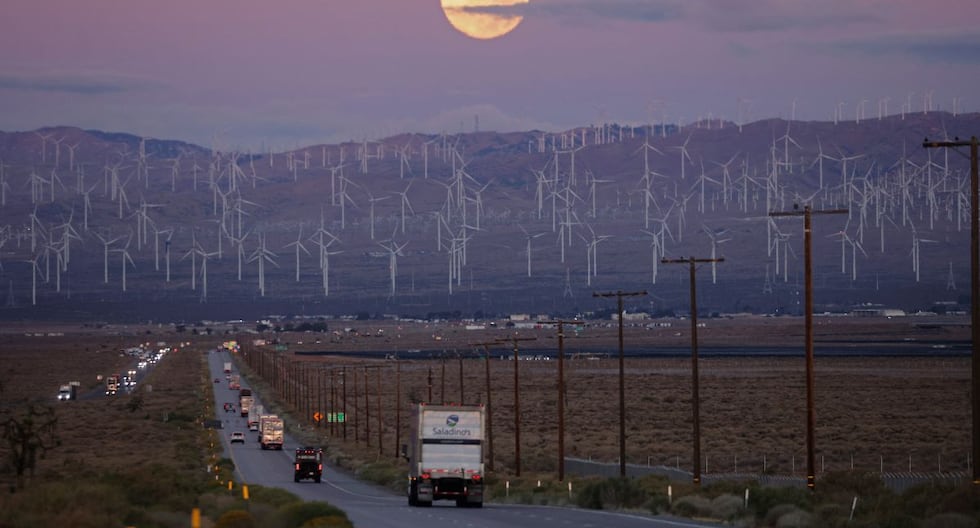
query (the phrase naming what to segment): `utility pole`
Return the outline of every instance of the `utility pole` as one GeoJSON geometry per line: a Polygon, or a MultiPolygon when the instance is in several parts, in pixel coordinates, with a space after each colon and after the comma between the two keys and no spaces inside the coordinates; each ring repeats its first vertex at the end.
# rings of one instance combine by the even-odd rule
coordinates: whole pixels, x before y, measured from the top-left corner
{"type": "Polygon", "coordinates": [[[347,404],[347,374],[346,376],[347,368],[342,366],[341,375],[342,397],[342,409],[344,417],[344,421],[342,423],[342,436],[345,442],[348,438],[347,429],[347,423],[349,419],[347,404]]]}
{"type": "Polygon", "coordinates": [[[383,456],[383,428],[382,395],[382,389],[381,370],[380,366],[376,368],[376,380],[377,400],[376,404],[377,416],[378,440],[378,454],[383,456]]]}
{"type": "Polygon", "coordinates": [[[487,467],[489,471],[494,471],[494,457],[493,440],[492,417],[492,399],[491,395],[492,387],[491,383],[490,360],[489,346],[499,344],[498,342],[485,342],[481,343],[476,343],[470,346],[483,346],[485,354],[485,372],[486,394],[486,407],[488,455],[488,460],[487,467]]]}
{"type": "Polygon", "coordinates": [[[689,263],[690,285],[690,308],[692,351],[691,359],[692,365],[692,406],[693,436],[693,485],[701,486],[701,467],[700,408],[699,382],[697,318],[696,283],[696,263],[711,263],[724,262],[724,258],[705,258],[699,259],[692,256],[686,259],[670,259],[664,258],[660,261],[664,264],[681,263],[689,263]]]}
{"type": "Polygon", "coordinates": [[[397,459],[400,453],[401,408],[401,400],[400,377],[401,368],[400,367],[400,361],[396,354],[394,358],[396,369],[396,401],[395,412],[396,416],[395,423],[395,432],[394,455],[397,459]]]}
{"type": "MultiPolygon", "coordinates": [[[[812,320],[813,315],[812,268],[812,239],[811,216],[815,214],[848,214],[848,209],[840,209],[812,211],[810,205],[805,205],[803,211],[772,212],[768,215],[772,217],[799,216],[804,216],[805,280],[805,341],[807,429],[806,433],[807,455],[807,486],[811,491],[815,491],[815,465],[814,442],[815,419],[814,396],[814,379],[813,336],[812,320]]],[[[794,209],[799,208],[795,204],[794,209]]]]}
{"type": "Polygon", "coordinates": [[[976,136],[972,136],[970,140],[964,141],[956,138],[952,141],[937,141],[931,142],[926,139],[923,143],[923,148],[945,148],[970,147],[971,190],[970,199],[971,237],[970,251],[971,255],[971,318],[972,362],[972,479],[974,487],[980,487],[980,401],[980,341],[980,218],[980,205],[978,205],[978,192],[980,188],[978,181],[978,146],[980,142],[976,136]]]}
{"type": "Polygon", "coordinates": [[[618,334],[619,356],[619,412],[620,416],[619,431],[620,454],[619,458],[620,466],[620,477],[626,477],[626,444],[625,421],[626,412],[625,409],[625,369],[624,364],[623,311],[623,297],[644,296],[648,294],[645,290],[636,292],[625,292],[618,290],[619,291],[602,293],[594,292],[592,297],[616,297],[618,301],[618,334]]]}
{"type": "Polygon", "coordinates": [[[428,367],[427,384],[428,391],[427,398],[427,403],[432,403],[432,389],[433,385],[432,372],[432,367],[430,366],[428,367]]]}
{"type": "Polygon", "coordinates": [[[518,342],[536,340],[536,337],[522,338],[515,336],[499,340],[503,343],[512,342],[513,348],[514,372],[514,411],[515,433],[515,476],[520,477],[521,473],[520,442],[520,417],[519,364],[519,355],[518,342]]]}
{"type": "Polygon", "coordinates": [[[566,320],[548,321],[547,323],[556,324],[558,329],[558,375],[557,386],[558,396],[557,400],[558,426],[558,478],[559,482],[564,481],[565,469],[565,453],[564,444],[565,436],[564,427],[565,401],[564,368],[564,324],[582,324],[582,321],[576,320],[564,321],[566,320]]]}

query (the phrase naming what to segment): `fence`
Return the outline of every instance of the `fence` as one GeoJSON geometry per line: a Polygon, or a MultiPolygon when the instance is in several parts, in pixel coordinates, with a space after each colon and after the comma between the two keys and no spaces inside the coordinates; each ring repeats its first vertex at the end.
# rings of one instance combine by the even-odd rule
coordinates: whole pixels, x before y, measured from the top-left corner
{"type": "MultiPolygon", "coordinates": [[[[915,485],[928,482],[956,484],[970,479],[970,471],[955,470],[944,472],[880,472],[881,479],[888,488],[897,493],[915,485]]],[[[806,476],[782,475],[748,472],[733,472],[711,473],[704,471],[702,475],[702,483],[707,484],[720,481],[755,481],[764,486],[785,486],[806,487],[806,476]]],[[[619,462],[604,462],[565,457],[565,471],[571,475],[586,476],[617,477],[620,473],[619,462]]],[[[674,482],[691,482],[693,473],[677,466],[657,465],[644,465],[627,463],[626,468],[626,475],[632,478],[651,474],[663,476],[674,482]]]]}

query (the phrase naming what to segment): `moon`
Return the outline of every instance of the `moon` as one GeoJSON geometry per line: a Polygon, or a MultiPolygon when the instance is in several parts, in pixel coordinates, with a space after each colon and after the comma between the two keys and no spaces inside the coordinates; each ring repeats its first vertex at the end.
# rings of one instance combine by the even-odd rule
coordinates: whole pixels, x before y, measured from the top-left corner
{"type": "Polygon", "coordinates": [[[477,12],[472,8],[485,8],[504,7],[527,4],[530,0],[441,0],[441,5],[446,18],[455,29],[468,36],[475,39],[488,40],[503,36],[510,32],[518,26],[523,17],[518,15],[506,15],[487,12],[477,12]]]}

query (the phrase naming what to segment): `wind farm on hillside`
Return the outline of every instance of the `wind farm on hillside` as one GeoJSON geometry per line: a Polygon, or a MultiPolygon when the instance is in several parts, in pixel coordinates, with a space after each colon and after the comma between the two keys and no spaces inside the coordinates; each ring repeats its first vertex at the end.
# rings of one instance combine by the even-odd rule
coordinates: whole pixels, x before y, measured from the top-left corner
{"type": "Polygon", "coordinates": [[[914,311],[963,300],[969,291],[969,161],[955,150],[924,150],[922,139],[968,138],[980,131],[980,114],[955,114],[927,109],[922,111],[820,122],[773,119],[744,123],[704,120],[681,127],[668,124],[643,126],[589,125],[558,132],[411,134],[259,152],[63,127],[0,134],[0,278],[3,289],[1,317],[127,317],[147,319],[253,317],[263,314],[388,314],[553,312],[574,313],[609,308],[593,291],[645,289],[651,293],[627,306],[655,313],[687,311],[687,276],[678,266],[660,266],[662,258],[710,258],[698,289],[703,312],[801,313],[803,276],[802,222],[771,217],[769,213],[803,207],[847,210],[813,222],[816,309],[840,312],[863,303],[914,311]]]}

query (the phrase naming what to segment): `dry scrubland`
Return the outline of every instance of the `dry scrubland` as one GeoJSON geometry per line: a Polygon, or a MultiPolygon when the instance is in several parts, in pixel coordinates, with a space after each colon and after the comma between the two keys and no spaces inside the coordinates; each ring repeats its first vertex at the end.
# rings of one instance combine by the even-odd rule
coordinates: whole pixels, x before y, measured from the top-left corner
{"type": "MultiPolygon", "coordinates": [[[[927,471],[966,469],[970,435],[970,361],[968,357],[891,357],[819,358],[821,341],[850,341],[869,348],[880,342],[956,344],[970,338],[967,325],[920,329],[921,318],[885,319],[817,318],[816,402],[818,463],[828,470],[854,467],[876,470],[905,471],[927,471]]],[[[386,457],[395,455],[396,379],[401,384],[401,442],[406,438],[410,401],[433,401],[486,402],[485,364],[473,354],[473,344],[516,335],[536,340],[517,343],[521,350],[557,347],[554,329],[518,330],[502,328],[474,331],[457,324],[400,324],[384,321],[330,321],[339,334],[280,333],[286,352],[248,345],[254,334],[239,335],[247,353],[282,356],[293,369],[307,368],[298,389],[289,392],[287,405],[303,405],[294,415],[310,418],[319,392],[323,409],[329,411],[331,368],[343,365],[379,367],[367,369],[370,409],[364,408],[365,369],[348,369],[348,439],[353,440],[356,419],[362,445],[370,415],[371,446],[377,446],[377,374],[381,373],[381,409],[386,457]],[[446,350],[446,360],[399,360],[400,375],[396,375],[396,361],[357,358],[342,351],[386,350],[410,359],[409,349],[446,350]],[[301,356],[295,351],[336,351],[331,356],[301,356]],[[358,398],[354,401],[353,371],[358,373],[358,398]],[[462,397],[459,379],[460,364],[463,370],[462,397]],[[317,384],[314,367],[323,368],[317,384]]],[[[741,472],[762,472],[784,474],[801,473],[805,451],[804,367],[802,357],[701,358],[702,452],[710,472],[741,472]]],[[[35,400],[52,401],[58,385],[72,379],[82,381],[82,394],[98,384],[95,376],[122,370],[127,361],[118,351],[143,341],[197,339],[194,350],[203,350],[229,336],[193,336],[191,331],[174,333],[164,326],[110,326],[99,329],[68,324],[43,326],[6,324],[0,331],[0,378],[6,404],[35,400]],[[32,332],[62,332],[63,336],[33,337],[32,332]]],[[[162,416],[187,411],[177,408],[192,386],[157,382],[139,412],[124,412],[108,421],[101,413],[122,408],[122,399],[81,401],[56,407],[64,446],[49,454],[41,466],[47,470],[87,463],[120,467],[148,462],[144,453],[126,447],[131,440],[160,442],[168,426],[162,416]],[[150,427],[133,428],[133,420],[148,422],[150,427]]],[[[691,466],[690,360],[677,357],[626,359],[627,457],[630,463],[691,466]]],[[[597,360],[566,360],[566,455],[614,462],[618,456],[618,363],[614,354],[597,360]]],[[[520,361],[521,443],[523,470],[555,471],[557,427],[557,361],[520,361]]],[[[701,346],[749,344],[802,347],[803,330],[800,318],[708,319],[699,331],[701,346]]],[[[514,468],[513,364],[510,344],[490,346],[495,462],[499,472],[514,468]]],[[[669,328],[626,328],[625,345],[627,351],[689,346],[689,321],[674,320],[669,328]]],[[[566,355],[616,349],[617,326],[606,322],[580,332],[566,331],[566,355]]],[[[264,371],[272,378],[268,360],[264,371]]]]}
{"type": "Polygon", "coordinates": [[[28,337],[11,334],[0,335],[0,378],[3,390],[0,396],[4,410],[8,411],[23,403],[36,402],[55,407],[61,445],[45,455],[38,465],[38,471],[73,472],[85,467],[106,470],[146,467],[154,462],[147,449],[167,457],[177,457],[202,468],[201,456],[206,452],[199,446],[181,444],[189,439],[173,434],[174,429],[197,427],[196,421],[201,411],[198,405],[202,391],[199,350],[193,347],[174,354],[158,365],[136,393],[142,402],[139,408],[131,409],[132,397],[123,395],[113,398],[85,399],[86,393],[104,388],[96,376],[126,371],[132,363],[132,358],[120,354],[121,350],[138,344],[149,336],[108,336],[93,332],[88,335],[79,334],[53,337],[28,337]],[[71,402],[56,402],[57,388],[70,380],[80,381],[79,400],[71,402]]]}
{"type": "MultiPolygon", "coordinates": [[[[966,470],[970,441],[970,358],[963,357],[818,357],[816,361],[817,467],[830,471],[854,468],[890,472],[912,471],[966,470]]],[[[455,326],[386,327],[381,338],[370,322],[352,325],[373,336],[310,343],[311,334],[284,334],[291,376],[301,379],[286,397],[303,408],[296,414],[310,417],[318,399],[329,409],[331,384],[341,387],[338,373],[332,380],[328,369],[348,365],[348,439],[354,439],[355,418],[362,445],[369,426],[371,443],[377,447],[379,373],[385,454],[394,454],[397,384],[401,387],[403,442],[406,437],[409,402],[429,400],[431,374],[431,402],[486,402],[485,366],[468,345],[514,334],[514,330],[467,331],[455,326]],[[399,357],[411,358],[404,348],[445,348],[446,360],[386,360],[359,359],[339,353],[343,349],[399,351],[399,357]],[[290,353],[301,350],[335,350],[339,355],[316,357],[290,353]],[[358,397],[354,399],[354,371],[357,375],[358,397]]],[[[747,472],[802,475],[805,464],[805,386],[801,320],[752,319],[749,323],[710,319],[700,332],[702,343],[784,345],[799,343],[801,357],[702,358],[700,362],[702,455],[710,473],[747,472]]],[[[691,364],[687,358],[626,358],[627,458],[630,463],[692,467],[691,364]]],[[[566,455],[614,462],[619,455],[618,362],[615,357],[566,360],[566,455]]],[[[520,361],[521,449],[523,470],[555,471],[557,435],[557,360],[520,361]]],[[[816,339],[851,341],[870,348],[885,340],[898,347],[917,342],[954,343],[968,336],[968,327],[919,328],[911,321],[828,319],[817,319],[816,339]]],[[[509,360],[511,344],[491,347],[491,387],[496,469],[514,469],[514,362],[509,360]]],[[[672,327],[653,330],[633,328],[626,333],[626,348],[689,345],[688,321],[675,322],[672,327]]],[[[615,348],[616,328],[590,328],[577,337],[569,332],[565,350],[570,355],[598,347],[615,348]]],[[[536,337],[538,341],[518,342],[520,349],[555,345],[554,330],[521,330],[521,337],[536,337]]],[[[246,353],[266,354],[266,375],[272,378],[270,347],[246,347],[246,353]]]]}
{"type": "MultiPolygon", "coordinates": [[[[198,478],[211,451],[196,421],[212,384],[204,375],[200,354],[230,336],[200,336],[195,332],[174,333],[161,326],[91,328],[68,325],[43,327],[6,325],[0,329],[0,412],[12,413],[30,401],[55,405],[62,444],[38,461],[38,477],[28,482],[28,492],[0,497],[0,518],[19,516],[8,525],[120,526],[123,510],[128,524],[144,526],[184,526],[191,506],[199,503],[210,520],[237,512],[242,506],[224,494],[206,494],[198,478]],[[134,395],[60,403],[53,400],[58,385],[74,378],[82,382],[82,394],[97,387],[96,376],[122,370],[128,360],[118,352],[141,341],[176,341],[190,338],[194,344],[161,362],[144,382],[139,408],[133,408],[134,395]]],[[[346,367],[349,422],[345,444],[338,425],[328,443],[334,456],[353,465],[363,477],[382,482],[402,482],[403,464],[396,456],[396,395],[401,395],[401,442],[405,441],[410,400],[486,402],[485,361],[472,355],[470,343],[514,335],[513,329],[467,331],[458,325],[402,326],[390,323],[358,322],[354,325],[373,336],[283,333],[278,337],[289,345],[284,353],[248,345],[243,350],[267,380],[251,379],[269,401],[272,383],[281,387],[287,417],[310,416],[317,407],[328,411],[331,385],[341,388],[336,367],[346,367]],[[446,360],[370,360],[340,350],[389,350],[407,358],[406,349],[446,349],[446,360]],[[290,378],[284,386],[273,373],[273,360],[290,378]],[[333,350],[335,356],[301,356],[303,350],[333,350]],[[378,455],[379,407],[385,451],[378,455]]],[[[886,472],[907,470],[910,454],[915,471],[935,471],[942,457],[943,470],[965,469],[969,438],[969,357],[867,358],[817,358],[817,452],[827,471],[849,468],[852,454],[857,468],[877,470],[883,458],[886,472]]],[[[771,473],[790,474],[794,455],[799,476],[804,454],[803,358],[702,358],[702,432],[709,473],[732,471],[736,455],[741,472],[761,472],[763,454],[771,473]]],[[[627,359],[627,422],[629,462],[691,466],[690,361],[676,357],[627,359]]],[[[609,357],[566,361],[567,455],[614,461],[618,455],[618,361],[609,357]]],[[[556,361],[519,361],[523,468],[526,477],[550,479],[556,467],[556,361]]],[[[513,361],[499,358],[511,354],[510,346],[491,346],[491,366],[496,473],[490,480],[513,479],[513,361]]],[[[965,338],[962,326],[924,330],[904,322],[857,323],[830,319],[819,321],[817,339],[847,339],[868,347],[881,340],[956,344],[965,338]]],[[[701,332],[703,343],[762,343],[776,346],[802,342],[800,320],[758,320],[746,322],[711,320],[701,332]]],[[[686,321],[655,330],[627,328],[626,349],[689,344],[686,321]]],[[[615,348],[616,327],[605,325],[568,338],[567,353],[615,348]]],[[[537,342],[519,342],[520,347],[554,348],[554,330],[520,330],[520,337],[537,337],[537,342]]],[[[285,505],[258,507],[259,486],[252,513],[268,520],[282,518],[285,505]]],[[[646,511],[663,511],[662,482],[637,482],[653,486],[646,511]]],[[[577,497],[578,504],[593,507],[639,507],[602,498],[577,497]]],[[[780,508],[763,500],[752,509],[774,523],[780,508]]],[[[291,418],[291,429],[307,438],[314,426],[291,418]]],[[[683,510],[678,499],[675,514],[729,518],[725,515],[683,510]]],[[[617,484],[586,480],[581,491],[617,484]]],[[[682,500],[707,500],[689,488],[682,500]]],[[[975,513],[975,502],[951,510],[975,513]]],[[[779,499],[804,505],[806,497],[779,499]]],[[[255,335],[240,334],[239,340],[247,344],[255,335]]],[[[545,484],[560,497],[561,489],[545,484]]]]}

